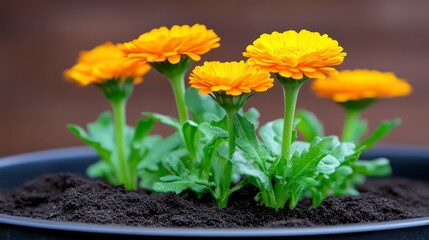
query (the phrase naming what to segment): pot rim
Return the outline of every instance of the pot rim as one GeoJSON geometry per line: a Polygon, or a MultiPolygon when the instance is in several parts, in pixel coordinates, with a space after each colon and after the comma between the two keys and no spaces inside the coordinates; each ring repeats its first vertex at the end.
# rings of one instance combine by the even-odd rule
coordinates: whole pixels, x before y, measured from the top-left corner
{"type": "MultiPolygon", "coordinates": [[[[241,237],[264,236],[270,237],[283,236],[310,236],[340,234],[383,231],[397,229],[420,227],[429,225],[429,217],[371,223],[346,224],[331,226],[302,227],[284,228],[159,228],[141,227],[117,225],[110,225],[54,221],[25,217],[15,216],[0,214],[0,224],[4,224],[25,227],[53,230],[87,233],[109,234],[122,235],[168,236],[193,237],[241,237]]],[[[59,161],[71,158],[81,158],[97,157],[98,155],[88,147],[80,146],[39,151],[21,154],[0,158],[0,168],[42,161],[59,161]]],[[[367,152],[373,154],[389,151],[390,154],[394,154],[398,156],[429,156],[429,148],[422,146],[398,144],[386,144],[367,152]]]]}
{"type": "Polygon", "coordinates": [[[333,226],[281,228],[154,228],[116,225],[106,225],[85,223],[63,222],[46,220],[0,214],[0,223],[18,226],[51,230],[69,231],[73,232],[124,235],[166,236],[193,237],[251,237],[256,237],[265,236],[269,237],[286,236],[310,236],[355,233],[381,231],[425,226],[429,225],[429,217],[394,221],[371,223],[348,224],[333,226]]]}

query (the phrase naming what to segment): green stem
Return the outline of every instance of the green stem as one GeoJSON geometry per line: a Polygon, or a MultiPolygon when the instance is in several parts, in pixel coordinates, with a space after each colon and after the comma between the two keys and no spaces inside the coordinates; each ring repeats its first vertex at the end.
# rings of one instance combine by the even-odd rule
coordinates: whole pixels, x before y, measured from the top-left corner
{"type": "Polygon", "coordinates": [[[223,180],[221,180],[220,192],[219,197],[218,206],[220,209],[228,207],[227,206],[228,200],[231,193],[230,189],[232,174],[232,163],[231,163],[228,158],[224,165],[224,169],[223,173],[219,173],[223,175],[223,180]]]}
{"type": "Polygon", "coordinates": [[[276,196],[275,209],[279,209],[284,207],[287,200],[288,195],[284,193],[286,193],[287,189],[285,187],[286,185],[286,181],[283,179],[276,179],[275,182],[274,191],[273,189],[274,194],[272,195],[276,196]]]}
{"type": "Polygon", "coordinates": [[[176,102],[179,118],[181,124],[183,124],[188,120],[188,116],[187,109],[185,102],[185,92],[184,75],[182,74],[178,74],[173,77],[170,78],[170,82],[173,90],[176,102]]]}
{"type": "Polygon", "coordinates": [[[228,157],[224,164],[224,169],[223,173],[220,173],[222,177],[220,189],[220,200],[218,203],[218,208],[225,208],[227,205],[228,199],[231,192],[230,190],[232,174],[232,165],[231,160],[236,148],[235,139],[235,134],[233,122],[234,116],[237,111],[233,109],[226,109],[227,116],[228,132],[228,157]]]}
{"type": "Polygon", "coordinates": [[[283,134],[281,154],[289,158],[290,154],[290,150],[292,142],[292,135],[294,126],[294,122],[295,112],[298,94],[301,86],[303,82],[302,80],[295,80],[291,79],[293,80],[282,81],[282,83],[284,94],[284,117],[283,134]]]}
{"type": "Polygon", "coordinates": [[[273,189],[270,189],[270,191],[266,191],[269,205],[269,207],[275,208],[274,209],[277,211],[282,207],[277,205],[277,199],[275,193],[273,189]]]}
{"type": "Polygon", "coordinates": [[[228,110],[227,112],[227,116],[228,134],[228,148],[229,158],[233,158],[232,157],[235,151],[236,146],[235,141],[235,136],[234,123],[233,125],[234,120],[234,116],[236,112],[235,110],[228,110]]]}
{"type": "Polygon", "coordinates": [[[359,121],[361,111],[360,109],[352,108],[346,108],[346,114],[345,121],[342,134],[342,141],[347,142],[353,142],[356,140],[354,134],[355,136],[355,128],[359,121]]]}
{"type": "Polygon", "coordinates": [[[232,193],[239,190],[248,184],[249,184],[249,182],[248,177],[245,177],[245,178],[240,181],[240,182],[230,189],[230,193],[232,193]]]}
{"type": "Polygon", "coordinates": [[[261,192],[262,204],[263,202],[264,206],[272,208],[276,210],[276,212],[279,208],[277,205],[277,201],[275,191],[272,184],[270,184],[270,186],[268,190],[263,187],[261,185],[257,188],[262,189],[261,192]]]}
{"type": "Polygon", "coordinates": [[[125,150],[125,136],[124,129],[126,125],[126,118],[125,111],[126,99],[121,99],[123,100],[112,101],[112,106],[114,118],[114,125],[115,129],[116,143],[119,164],[119,174],[118,178],[124,185],[127,190],[135,189],[136,182],[132,180],[127,162],[125,150]]]}

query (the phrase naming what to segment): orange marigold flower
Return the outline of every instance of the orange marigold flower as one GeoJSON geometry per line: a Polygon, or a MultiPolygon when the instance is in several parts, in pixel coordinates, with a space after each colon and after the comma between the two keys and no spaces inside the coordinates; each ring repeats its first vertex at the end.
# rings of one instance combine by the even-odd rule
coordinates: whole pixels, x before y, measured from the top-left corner
{"type": "Polygon", "coordinates": [[[122,49],[129,59],[143,63],[162,62],[167,60],[172,64],[177,64],[180,60],[182,55],[185,55],[195,61],[200,60],[200,55],[204,54],[211,50],[220,46],[219,42],[220,39],[213,30],[207,29],[205,25],[197,24],[192,26],[186,25],[181,26],[175,25],[170,29],[163,27],[151,30],[150,32],[142,34],[135,40],[124,44],[122,49]]]}
{"type": "Polygon", "coordinates": [[[325,79],[320,79],[313,82],[312,88],[319,97],[331,98],[334,102],[344,102],[372,98],[384,98],[408,95],[412,90],[412,86],[404,80],[397,78],[392,72],[381,72],[373,70],[347,70],[341,71],[338,75],[325,79]]]}
{"type": "Polygon", "coordinates": [[[127,61],[125,54],[120,50],[119,46],[109,42],[106,43],[96,47],[89,51],[83,51],[81,52],[76,65],[65,71],[65,76],[66,78],[76,82],[83,86],[91,84],[99,84],[111,79],[120,80],[126,80],[132,78],[135,84],[142,82],[144,73],[145,74],[150,70],[150,66],[147,64],[140,64],[127,61]]]}
{"type": "Polygon", "coordinates": [[[269,34],[262,34],[258,39],[253,42],[253,45],[249,45],[243,55],[249,58],[249,62],[258,66],[267,71],[277,73],[283,77],[299,80],[305,76],[309,78],[324,79],[326,74],[336,74],[337,70],[332,67],[342,63],[346,54],[341,46],[338,45],[338,42],[330,38],[327,34],[321,35],[317,32],[311,32],[307,30],[302,30],[298,32],[290,30],[282,33],[276,32],[269,34]]]}
{"type": "Polygon", "coordinates": [[[197,66],[190,75],[190,82],[191,86],[200,90],[200,94],[207,94],[215,92],[224,92],[228,95],[237,96],[244,93],[259,92],[264,92],[273,86],[274,79],[270,78],[270,74],[268,72],[260,70],[260,69],[243,61],[237,62],[225,62],[223,63],[215,61],[213,62],[205,62],[203,66],[197,66]]]}

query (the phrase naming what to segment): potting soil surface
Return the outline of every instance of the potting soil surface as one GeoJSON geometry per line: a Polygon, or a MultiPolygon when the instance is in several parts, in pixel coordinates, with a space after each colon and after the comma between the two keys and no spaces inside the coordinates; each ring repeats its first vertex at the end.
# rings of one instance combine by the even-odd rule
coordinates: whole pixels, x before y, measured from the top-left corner
{"type": "Polygon", "coordinates": [[[59,173],[38,178],[27,183],[21,187],[8,191],[0,192],[0,213],[12,215],[52,220],[102,224],[112,224],[153,227],[184,227],[222,228],[271,227],[298,227],[387,221],[429,216],[429,183],[413,180],[397,178],[371,179],[358,189],[362,193],[358,196],[328,197],[318,208],[309,206],[310,201],[302,201],[295,210],[284,209],[277,212],[271,209],[260,206],[253,200],[256,193],[256,189],[249,187],[236,192],[230,197],[228,208],[219,210],[213,200],[208,196],[197,198],[193,193],[189,192],[178,195],[172,193],[164,194],[156,194],[145,191],[126,191],[121,187],[114,187],[100,180],[90,180],[78,175],[66,173],[59,173]]]}

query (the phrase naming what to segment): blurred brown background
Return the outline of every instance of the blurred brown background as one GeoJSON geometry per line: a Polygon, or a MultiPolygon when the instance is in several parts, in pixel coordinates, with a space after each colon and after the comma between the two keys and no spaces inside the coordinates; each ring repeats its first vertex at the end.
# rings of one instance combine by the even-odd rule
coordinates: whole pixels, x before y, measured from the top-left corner
{"type": "MultiPolygon", "coordinates": [[[[364,68],[395,72],[399,77],[407,79],[414,87],[414,93],[407,97],[381,101],[365,112],[364,116],[369,119],[372,129],[380,120],[402,117],[403,123],[383,143],[429,145],[428,115],[429,67],[429,1],[418,0],[350,1],[331,0],[271,1],[230,0],[206,1],[197,0],[179,1],[58,1],[1,1],[0,9],[0,156],[43,149],[80,145],[79,141],[66,130],[65,125],[70,122],[82,125],[95,119],[100,112],[110,108],[101,93],[93,87],[82,88],[63,79],[62,71],[74,64],[80,50],[89,49],[106,41],[121,42],[128,41],[153,28],[165,25],[202,23],[215,30],[221,38],[221,47],[203,56],[203,60],[240,60],[245,47],[264,32],[307,29],[328,34],[343,46],[348,55],[339,69],[364,68]]],[[[141,111],[154,111],[166,114],[176,115],[174,99],[167,81],[155,71],[151,71],[142,85],[137,86],[128,106],[128,123],[135,123],[141,111]]],[[[328,133],[338,135],[343,119],[343,111],[329,101],[316,98],[309,90],[307,83],[300,95],[298,106],[316,112],[324,122],[328,133]]],[[[266,94],[259,94],[248,102],[247,107],[254,106],[260,110],[263,122],[281,117],[283,108],[281,88],[278,84],[266,94]]],[[[171,130],[159,126],[155,131],[165,134],[171,130]]]]}

